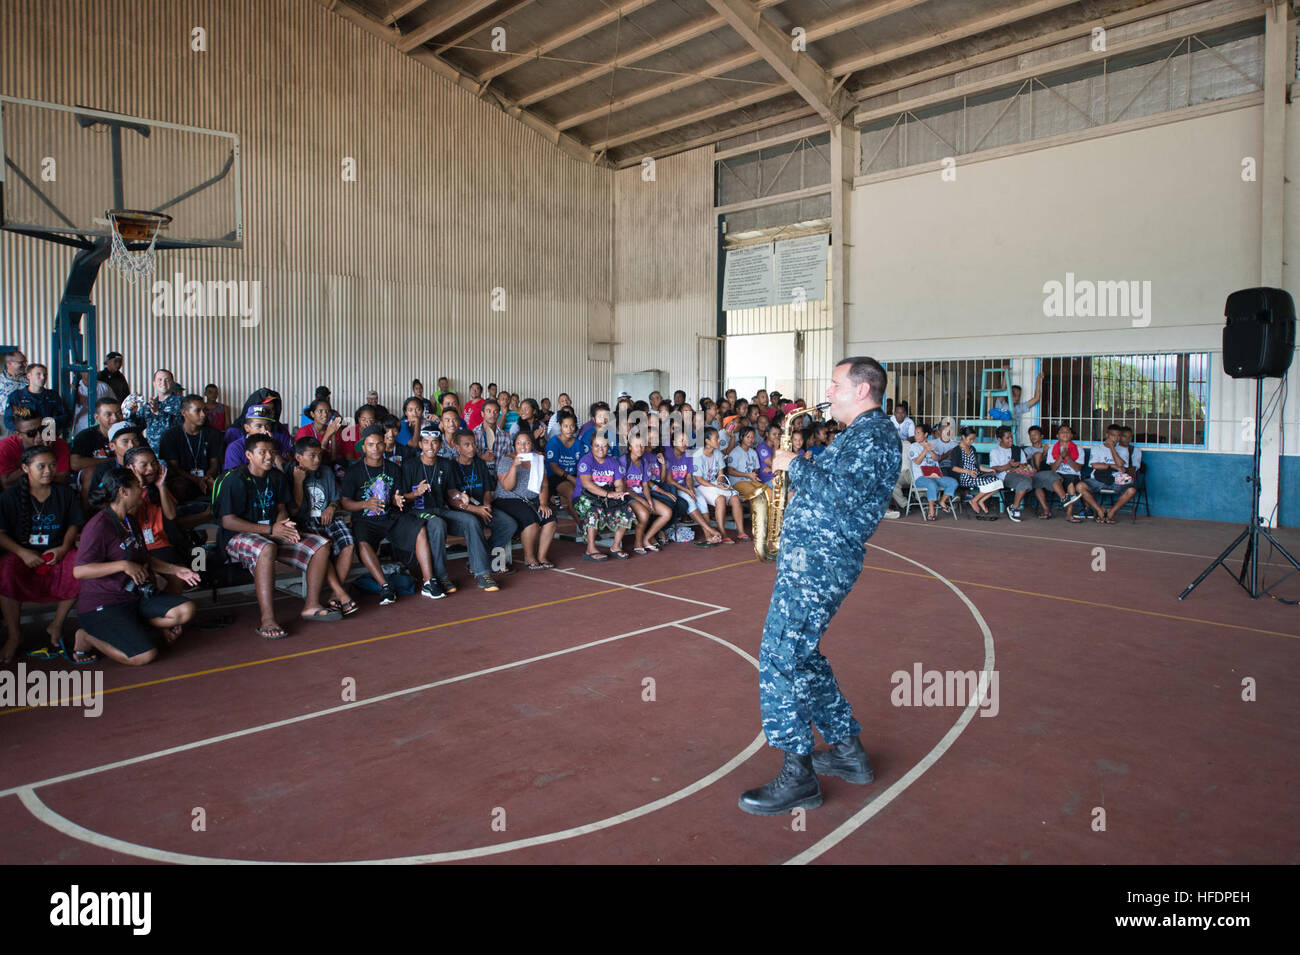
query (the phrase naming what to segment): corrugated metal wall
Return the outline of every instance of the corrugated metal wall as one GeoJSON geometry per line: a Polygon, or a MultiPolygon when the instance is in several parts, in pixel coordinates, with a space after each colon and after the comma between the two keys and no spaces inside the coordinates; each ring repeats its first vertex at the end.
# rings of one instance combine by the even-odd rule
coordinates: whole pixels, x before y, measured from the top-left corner
{"type": "MultiPolygon", "coordinates": [[[[262,282],[262,322],[256,328],[241,328],[238,318],[153,318],[147,287],[132,287],[105,269],[93,295],[99,308],[100,352],[122,350],[133,389],[146,390],[153,368],[167,365],[187,387],[216,381],[231,404],[263,384],[279,387],[290,407],[302,406],[317,384],[328,382],[346,413],[373,387],[394,408],[417,375],[430,386],[443,373],[463,388],[473,378],[538,397],[566,390],[581,403],[607,391],[608,367],[587,359],[588,330],[609,323],[611,171],[575,162],[517,122],[309,0],[2,0],[0,15],[0,92],[234,132],[241,138],[245,248],[161,253],[159,279],[180,270],[187,280],[246,280],[262,282]],[[492,312],[489,297],[496,286],[506,289],[508,311],[492,312]],[[208,52],[191,52],[190,30],[206,28],[208,52]],[[342,181],[342,157],[357,159],[358,181],[342,181]]],[[[50,330],[73,251],[50,243],[0,232],[0,339],[20,342],[32,360],[48,360],[50,330]]]]}
{"type": "MultiPolygon", "coordinates": [[[[665,392],[680,388],[695,402],[699,385],[700,363],[717,362],[711,344],[700,348],[698,336],[716,336],[716,236],[712,148],[706,147],[657,161],[654,181],[644,181],[641,166],[616,172],[614,195],[615,336],[619,343],[614,349],[614,374],[659,369],[668,372],[669,384],[665,392]]],[[[714,372],[706,366],[705,378],[716,378],[714,372]]]]}

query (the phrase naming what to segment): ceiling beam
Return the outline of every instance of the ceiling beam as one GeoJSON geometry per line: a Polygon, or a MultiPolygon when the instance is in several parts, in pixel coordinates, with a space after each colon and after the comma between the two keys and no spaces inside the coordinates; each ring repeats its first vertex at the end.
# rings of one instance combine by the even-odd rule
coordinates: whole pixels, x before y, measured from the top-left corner
{"type": "MultiPolygon", "coordinates": [[[[433,51],[436,55],[440,55],[446,51],[458,45],[486,28],[488,24],[500,23],[507,17],[534,2],[534,0],[515,0],[515,2],[495,13],[485,20],[477,25],[472,25],[447,41],[436,46],[433,51]]],[[[520,102],[519,105],[527,105],[520,102]]]]}
{"type": "Polygon", "coordinates": [[[391,11],[381,22],[386,26],[390,26],[395,25],[396,21],[408,15],[420,7],[425,5],[430,0],[407,0],[407,1],[391,11]]]}
{"type": "MultiPolygon", "coordinates": [[[[591,144],[591,148],[600,152],[638,141],[661,133],[730,112],[783,95],[790,95],[791,91],[784,87],[776,89],[764,88],[751,94],[683,114],[679,114],[655,124],[634,129],[591,144]]],[[[716,138],[726,138],[734,134],[731,130],[721,130],[716,138]]]]}
{"type": "MultiPolygon", "coordinates": [[[[428,50],[416,50],[406,56],[428,67],[458,87],[502,109],[535,131],[571,157],[588,164],[602,162],[599,154],[572,136],[557,129],[547,122],[510,102],[498,93],[485,90],[485,84],[480,84],[428,50]]],[[[344,0],[316,0],[321,6],[353,24],[378,37],[396,48],[401,37],[399,31],[383,24],[344,0]]]]}
{"type": "Polygon", "coordinates": [[[858,89],[852,94],[860,101],[887,93],[893,92],[979,66],[1046,48],[1064,42],[1090,36],[1093,29],[1100,27],[1107,29],[1199,4],[1205,0],[1158,0],[1145,6],[1133,8],[1091,20],[1015,43],[990,49],[980,53],[943,63],[928,69],[858,89]]]}
{"type": "Polygon", "coordinates": [[[453,28],[492,5],[497,0],[468,0],[450,11],[421,25],[402,37],[397,46],[401,52],[408,53],[426,43],[431,39],[453,28]]]}
{"type": "Polygon", "coordinates": [[[794,50],[791,38],[766,20],[750,0],[707,0],[710,6],[820,115],[831,125],[839,124],[855,104],[853,98],[836,84],[833,77],[821,68],[808,53],[794,50]]]}
{"type": "Polygon", "coordinates": [[[1017,86],[1030,79],[1043,78],[1100,62],[1105,59],[1162,47],[1201,32],[1210,32],[1264,17],[1266,6],[1252,6],[1216,17],[1188,22],[1159,32],[1139,36],[1122,43],[1110,43],[1105,53],[1089,51],[992,77],[883,106],[856,112],[854,120],[860,125],[906,112],[1004,88],[1017,86]]]}
{"type": "Polygon", "coordinates": [[[596,30],[654,2],[654,0],[624,0],[619,5],[611,7],[607,6],[601,13],[581,21],[517,54],[504,55],[500,62],[478,74],[480,80],[487,81],[525,64],[534,61],[544,54],[588,35],[596,30]]]}
{"type": "Polygon", "coordinates": [[[918,40],[890,47],[884,50],[847,59],[835,64],[834,71],[836,75],[862,70],[943,46],[947,44],[1066,7],[1078,4],[1078,0],[1035,0],[994,15],[964,22],[947,29],[928,34],[918,40]]]}
{"type": "MultiPolygon", "coordinates": [[[[583,85],[618,69],[674,48],[690,40],[726,26],[723,17],[713,14],[694,19],[657,39],[648,40],[628,49],[608,61],[583,69],[572,75],[531,92],[520,98],[519,103],[526,105],[550,98],[575,87],[583,85]]],[[[783,0],[757,0],[755,6],[761,10],[776,5],[783,0]]]]}
{"type": "MultiPolygon", "coordinates": [[[[632,92],[609,103],[566,116],[554,122],[557,127],[563,130],[691,86],[711,77],[720,76],[759,60],[759,54],[750,48],[694,69],[688,76],[675,76],[632,92]]],[[[918,6],[931,0],[888,0],[851,14],[847,14],[807,28],[806,40],[812,42],[918,6]]],[[[543,98],[534,93],[522,98],[520,102],[535,102],[543,98]]],[[[760,9],[765,5],[759,2],[754,8],[760,9]]],[[[775,5],[767,1],[766,6],[775,5]]]]}
{"type": "MultiPolygon", "coordinates": [[[[667,146],[662,149],[653,150],[652,154],[656,159],[663,158],[745,134],[755,132],[798,119],[816,115],[810,106],[800,106],[791,110],[730,128],[722,132],[707,134],[667,146]]],[[[642,157],[641,153],[625,159],[620,159],[615,162],[616,167],[621,169],[642,164],[642,157]]],[[[813,136],[826,131],[826,127],[817,125],[800,132],[800,136],[813,136]]],[[[741,151],[749,151],[762,148],[761,144],[755,144],[741,151]]]]}
{"type": "MultiPolygon", "coordinates": [[[[871,55],[869,65],[878,65],[941,46],[958,39],[1010,24],[1024,18],[1040,15],[1046,11],[1070,5],[1078,0],[1038,0],[1033,3],[1007,11],[996,16],[968,21],[940,34],[930,34],[921,39],[890,47],[871,55]]],[[[620,144],[627,144],[697,120],[692,118],[681,122],[667,120],[620,134],[617,138],[620,144]]],[[[749,105],[789,93],[790,89],[783,83],[734,101],[734,107],[749,105]]],[[[838,78],[863,68],[864,58],[857,57],[832,65],[827,73],[838,78]]],[[[728,110],[723,108],[711,110],[710,115],[717,115],[728,110]]],[[[594,149],[609,148],[606,144],[593,144],[594,149]]],[[[721,139],[728,135],[725,131],[716,138],[721,139]]]]}

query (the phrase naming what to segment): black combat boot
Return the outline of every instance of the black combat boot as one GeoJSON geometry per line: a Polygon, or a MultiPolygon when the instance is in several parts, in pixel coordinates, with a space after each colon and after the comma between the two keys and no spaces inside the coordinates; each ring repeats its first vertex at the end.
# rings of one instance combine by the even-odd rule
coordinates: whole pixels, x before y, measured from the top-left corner
{"type": "Polygon", "coordinates": [[[786,813],[796,808],[816,808],[822,804],[822,796],[819,783],[813,771],[812,756],[785,752],[782,769],[776,778],[762,787],[745,792],[739,799],[739,808],[748,813],[759,815],[777,815],[786,813]]]}
{"type": "Polygon", "coordinates": [[[834,744],[829,750],[812,753],[812,765],[815,772],[820,775],[830,775],[839,777],[856,784],[867,784],[873,782],[874,776],[868,756],[858,737],[854,736],[834,744]]]}

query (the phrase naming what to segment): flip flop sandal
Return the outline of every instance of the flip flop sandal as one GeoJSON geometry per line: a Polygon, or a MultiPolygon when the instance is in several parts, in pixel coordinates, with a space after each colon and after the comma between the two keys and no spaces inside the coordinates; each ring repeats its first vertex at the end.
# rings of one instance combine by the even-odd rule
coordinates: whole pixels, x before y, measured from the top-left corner
{"type": "Polygon", "coordinates": [[[744,542],[748,542],[752,540],[750,536],[746,534],[739,534],[736,539],[737,541],[744,542]]]}
{"type": "Polygon", "coordinates": [[[547,561],[543,561],[538,563],[539,569],[555,569],[556,565],[554,563],[547,561]]]}
{"type": "Polygon", "coordinates": [[[93,664],[101,659],[101,655],[94,651],[86,651],[73,649],[70,654],[60,643],[59,649],[63,658],[72,664],[80,666],[93,664]]]}
{"type": "Polygon", "coordinates": [[[526,563],[526,569],[532,571],[544,569],[546,565],[542,564],[544,563],[537,562],[526,563]]]}
{"type": "Polygon", "coordinates": [[[661,549],[657,545],[649,543],[645,545],[645,550],[652,553],[657,553],[661,549]]]}
{"type": "Polygon", "coordinates": [[[721,537],[720,543],[726,544],[730,544],[735,545],[736,541],[729,537],[721,537]]]}
{"type": "Polygon", "coordinates": [[[596,554],[584,553],[583,559],[587,561],[598,562],[603,562],[609,559],[605,554],[596,554]]]}
{"type": "Polygon", "coordinates": [[[1084,517],[1077,515],[1071,515],[1067,520],[1071,523],[1078,524],[1086,522],[1084,517]]]}
{"type": "Polygon", "coordinates": [[[26,658],[44,661],[63,660],[63,655],[60,649],[49,646],[42,646],[42,647],[29,651],[25,654],[26,658]]]}
{"type": "Polygon", "coordinates": [[[288,636],[287,631],[278,625],[267,627],[256,628],[255,632],[257,635],[267,639],[281,639],[288,636]]]}
{"type": "Polygon", "coordinates": [[[359,608],[355,600],[350,599],[345,603],[341,603],[336,599],[328,601],[327,607],[337,611],[344,617],[356,612],[359,608]]]}
{"type": "Polygon", "coordinates": [[[322,608],[321,610],[311,614],[300,615],[302,619],[306,621],[323,622],[333,622],[342,619],[341,611],[322,608]]]}
{"type": "Polygon", "coordinates": [[[638,548],[634,548],[634,553],[640,556],[645,556],[648,552],[645,547],[640,547],[638,548]]]}
{"type": "Polygon", "coordinates": [[[620,551],[611,551],[611,555],[616,559],[625,560],[631,559],[627,553],[620,551]]]}

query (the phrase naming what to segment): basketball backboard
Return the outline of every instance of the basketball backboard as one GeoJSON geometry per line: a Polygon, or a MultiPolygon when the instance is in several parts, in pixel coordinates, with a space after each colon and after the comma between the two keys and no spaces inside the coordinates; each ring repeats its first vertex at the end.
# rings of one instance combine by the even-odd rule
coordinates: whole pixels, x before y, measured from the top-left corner
{"type": "Polygon", "coordinates": [[[169,227],[158,235],[157,248],[208,247],[242,247],[243,227],[240,198],[240,145],[235,134],[150,120],[75,106],[66,106],[0,95],[0,228],[88,249],[111,235],[106,211],[128,209],[162,213],[173,217],[169,227]]]}

